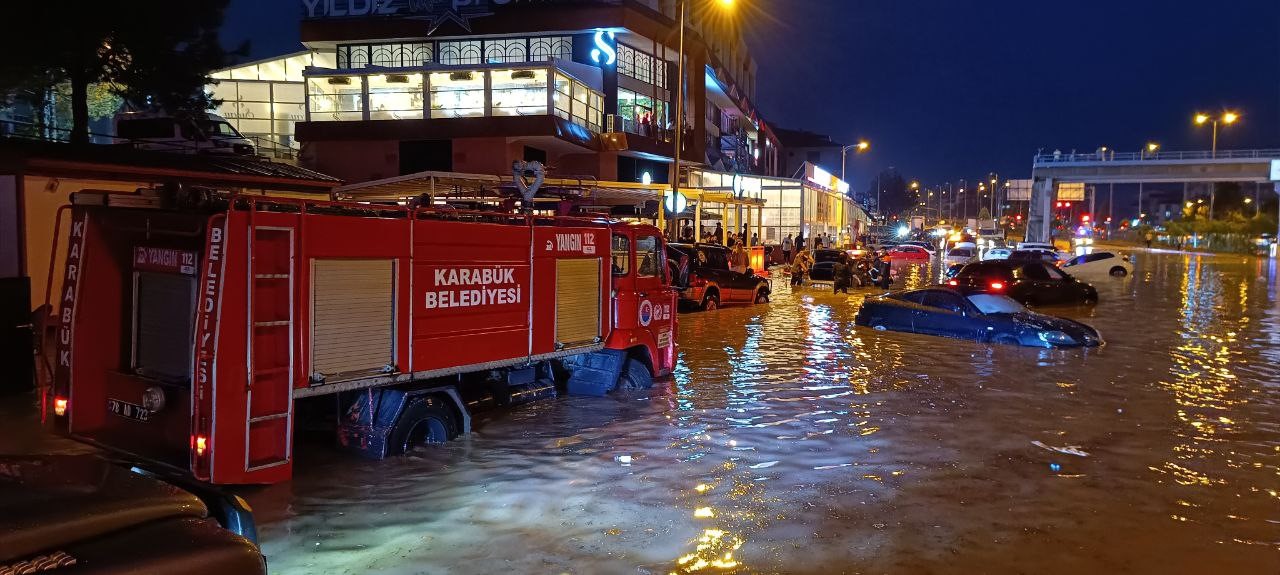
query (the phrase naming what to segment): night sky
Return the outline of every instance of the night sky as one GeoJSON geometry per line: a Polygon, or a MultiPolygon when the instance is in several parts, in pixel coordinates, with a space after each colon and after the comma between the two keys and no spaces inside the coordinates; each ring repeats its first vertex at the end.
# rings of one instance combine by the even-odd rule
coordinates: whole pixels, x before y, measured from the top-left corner
{"type": "MultiPolygon", "coordinates": [[[[1196,111],[1240,110],[1243,122],[1221,131],[1220,148],[1280,148],[1280,0],[1081,0],[1062,2],[1023,0],[739,0],[738,14],[759,65],[758,103],[767,121],[776,125],[820,131],[841,140],[871,139],[874,149],[850,164],[850,181],[863,188],[876,170],[891,166],[926,183],[978,178],[994,170],[1004,177],[1027,177],[1036,150],[1092,151],[1101,145],[1132,152],[1154,139],[1167,150],[1208,149],[1210,130],[1193,126],[1191,118],[1196,111]]],[[[223,37],[230,43],[249,39],[255,59],[297,50],[299,2],[292,0],[232,0],[223,37]]]]}

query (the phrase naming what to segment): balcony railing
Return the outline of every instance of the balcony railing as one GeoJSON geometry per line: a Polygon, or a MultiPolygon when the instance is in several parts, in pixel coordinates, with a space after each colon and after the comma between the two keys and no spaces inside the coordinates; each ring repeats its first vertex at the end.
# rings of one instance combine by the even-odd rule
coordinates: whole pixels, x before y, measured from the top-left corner
{"type": "Polygon", "coordinates": [[[1034,165],[1041,165],[1075,163],[1114,162],[1168,161],[1228,160],[1237,159],[1280,159],[1280,149],[1259,149],[1255,150],[1219,150],[1215,153],[1211,151],[1186,151],[1126,152],[1107,151],[1083,153],[1061,153],[1039,154],[1034,157],[1034,165]]]}

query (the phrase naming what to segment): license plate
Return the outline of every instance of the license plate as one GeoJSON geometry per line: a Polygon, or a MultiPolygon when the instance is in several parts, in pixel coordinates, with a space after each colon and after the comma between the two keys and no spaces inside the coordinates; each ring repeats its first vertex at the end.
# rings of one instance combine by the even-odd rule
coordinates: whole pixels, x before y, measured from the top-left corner
{"type": "Polygon", "coordinates": [[[139,405],[115,399],[109,398],[107,401],[107,406],[108,412],[121,417],[137,421],[144,422],[148,421],[151,415],[151,411],[139,405]]]}

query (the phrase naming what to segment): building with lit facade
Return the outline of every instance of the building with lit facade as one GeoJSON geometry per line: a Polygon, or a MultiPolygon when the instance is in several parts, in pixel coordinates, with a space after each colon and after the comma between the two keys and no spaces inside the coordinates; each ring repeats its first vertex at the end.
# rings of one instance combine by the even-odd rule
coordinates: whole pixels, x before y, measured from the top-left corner
{"type": "MultiPolygon", "coordinates": [[[[668,181],[674,152],[679,30],[676,0],[302,0],[301,38],[306,51],[217,72],[213,95],[223,101],[218,111],[244,134],[297,150],[301,164],[353,183],[429,170],[481,174],[508,173],[515,160],[542,161],[554,177],[581,177],[613,181],[668,181]]],[[[732,17],[722,12],[718,2],[689,0],[684,44],[686,95],[682,161],[714,170],[779,176],[778,142],[753,106],[757,71],[732,17]]]]}

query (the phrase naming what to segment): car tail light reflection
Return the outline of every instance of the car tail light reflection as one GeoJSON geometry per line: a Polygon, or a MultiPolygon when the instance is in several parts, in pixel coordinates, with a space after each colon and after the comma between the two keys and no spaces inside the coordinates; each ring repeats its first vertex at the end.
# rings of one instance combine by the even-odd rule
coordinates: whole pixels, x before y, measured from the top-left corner
{"type": "Polygon", "coordinates": [[[68,402],[66,398],[59,397],[55,397],[54,402],[54,414],[60,417],[65,415],[67,410],[68,402]]]}
{"type": "Polygon", "coordinates": [[[203,456],[206,450],[207,446],[207,438],[202,435],[197,435],[194,439],[194,446],[197,456],[203,456]]]}
{"type": "Polygon", "coordinates": [[[1002,290],[1005,286],[1003,282],[996,281],[989,284],[992,290],[1002,290]]]}

